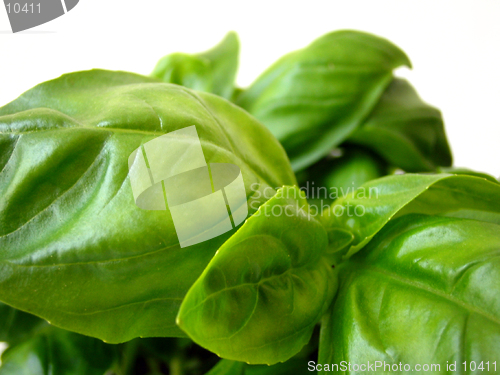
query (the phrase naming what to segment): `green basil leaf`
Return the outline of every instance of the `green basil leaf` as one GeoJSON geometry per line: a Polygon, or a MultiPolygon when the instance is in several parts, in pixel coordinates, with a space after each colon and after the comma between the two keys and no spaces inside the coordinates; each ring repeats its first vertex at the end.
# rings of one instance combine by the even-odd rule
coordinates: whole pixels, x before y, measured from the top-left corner
{"type": "Polygon", "coordinates": [[[161,59],[156,66],[151,75],[169,83],[173,83],[193,89],[213,93],[229,100],[233,93],[235,80],[238,66],[239,43],[237,34],[234,32],[229,32],[219,44],[212,49],[203,53],[196,54],[174,53],[166,56],[161,59]]]}
{"type": "Polygon", "coordinates": [[[0,302],[0,342],[6,342],[10,344],[14,344],[24,339],[30,335],[36,330],[41,328],[48,324],[47,322],[33,315],[20,311],[0,302]]]}
{"type": "Polygon", "coordinates": [[[388,169],[385,163],[376,155],[369,151],[359,148],[350,147],[345,149],[340,157],[332,157],[326,158],[312,166],[308,171],[308,180],[303,188],[306,193],[310,205],[315,205],[322,208],[326,203],[330,205],[335,200],[351,193],[366,182],[373,180],[388,174],[388,169]]]}
{"type": "Polygon", "coordinates": [[[262,189],[296,183],[284,150],[270,132],[240,108],[215,95],[195,92],[185,88],[129,73],[94,70],[69,74],[37,86],[0,110],[0,145],[3,165],[0,174],[0,300],[16,308],[33,313],[60,327],[115,343],[129,340],[135,337],[184,336],[174,322],[184,295],[203,270],[219,247],[235,230],[196,245],[180,248],[170,211],[143,211],[135,203],[129,178],[128,159],[132,152],[143,144],[168,132],[195,125],[207,163],[230,163],[240,167],[251,211],[267,200],[251,187],[255,183],[262,189]]]}
{"type": "Polygon", "coordinates": [[[445,167],[442,167],[438,168],[438,172],[445,173],[463,175],[468,175],[483,178],[488,180],[492,182],[499,183],[500,181],[498,180],[494,177],[490,175],[485,173],[472,170],[465,168],[461,168],[451,167],[449,168],[445,167]]]}
{"type": "Polygon", "coordinates": [[[288,359],[297,353],[309,340],[317,323],[330,303],[336,288],[336,275],[322,256],[327,244],[327,235],[322,225],[309,215],[306,202],[297,187],[284,187],[258,210],[218,251],[200,277],[189,290],[181,306],[177,320],[180,327],[198,344],[224,358],[256,364],[273,364],[288,359]]]}
{"type": "Polygon", "coordinates": [[[367,120],[349,136],[348,142],[364,146],[377,152],[390,164],[410,172],[422,172],[435,170],[437,166],[449,166],[452,162],[452,157],[445,133],[442,117],[440,111],[422,101],[412,86],[404,79],[395,78],[387,88],[367,120]]]}
{"type": "Polygon", "coordinates": [[[406,174],[389,176],[368,182],[350,194],[334,202],[329,210],[323,211],[321,220],[328,232],[347,231],[353,235],[353,239],[350,243],[350,247],[338,247],[346,257],[353,255],[369,242],[377,232],[381,230],[387,222],[397,215],[399,216],[410,213],[418,213],[434,215],[444,215],[475,219],[500,224],[500,185],[478,177],[462,175],[439,174],[431,175],[406,174]]]}
{"type": "Polygon", "coordinates": [[[0,375],[102,375],[113,366],[117,358],[116,346],[104,344],[102,341],[56,328],[51,326],[47,326],[42,330],[38,332],[27,340],[15,346],[9,348],[2,354],[2,364],[0,368],[0,375]]]}
{"type": "MultiPolygon", "coordinates": [[[[391,373],[382,367],[374,368],[375,361],[390,366],[401,363],[410,366],[400,372],[409,373],[417,369],[416,365],[439,364],[440,368],[427,369],[426,373],[455,373],[445,366],[455,364],[457,373],[477,373],[469,367],[470,361],[476,361],[477,367],[482,361],[486,373],[497,373],[492,363],[497,360],[500,349],[500,299],[498,291],[500,287],[500,225],[476,220],[410,214],[399,218],[387,224],[366,247],[339,267],[340,286],[335,300],[322,323],[318,363],[325,364],[340,364],[342,360],[358,365],[370,363],[374,373],[391,373]],[[467,361],[467,370],[464,371],[463,361],[467,361]],[[487,360],[491,366],[487,370],[487,360]]],[[[370,372],[358,367],[342,373],[357,374],[370,372]]]]}
{"type": "Polygon", "coordinates": [[[345,30],[330,33],[316,40],[306,48],[290,53],[279,60],[264,73],[246,90],[238,98],[237,103],[248,111],[268,127],[284,146],[290,158],[294,170],[300,170],[316,162],[345,140],[361,123],[372,110],[392,78],[392,70],[402,65],[411,66],[407,56],[398,48],[387,40],[362,32],[345,30]]]}

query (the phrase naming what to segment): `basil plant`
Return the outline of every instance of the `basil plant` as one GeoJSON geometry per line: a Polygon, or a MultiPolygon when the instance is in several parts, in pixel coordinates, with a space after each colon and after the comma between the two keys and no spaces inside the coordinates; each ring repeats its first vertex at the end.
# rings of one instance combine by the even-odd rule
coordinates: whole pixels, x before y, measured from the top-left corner
{"type": "Polygon", "coordinates": [[[500,349],[500,183],[491,175],[454,167],[440,111],[422,100],[409,82],[393,75],[395,68],[412,65],[405,53],[391,42],[370,34],[348,30],[333,32],[278,60],[246,89],[235,86],[239,48],[238,36],[231,32],[213,49],[199,54],[173,53],[162,58],[149,76],[119,71],[94,70],[70,73],[38,85],[0,109],[0,340],[8,346],[1,358],[0,375],[83,374],[199,374],[222,375],[306,374],[324,371],[349,374],[425,371],[442,374],[497,373],[500,349]],[[192,242],[182,242],[185,224],[196,234],[187,233],[192,242]],[[199,224],[208,217],[213,221],[210,228],[199,224]]]}

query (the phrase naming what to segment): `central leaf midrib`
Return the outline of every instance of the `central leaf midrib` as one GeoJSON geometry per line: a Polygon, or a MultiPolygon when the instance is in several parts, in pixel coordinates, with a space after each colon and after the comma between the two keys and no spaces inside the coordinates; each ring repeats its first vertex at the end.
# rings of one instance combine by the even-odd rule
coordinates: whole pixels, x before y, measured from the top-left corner
{"type": "MultiPolygon", "coordinates": [[[[314,261],[311,261],[299,266],[295,267],[292,265],[287,269],[281,273],[275,274],[268,276],[262,278],[256,282],[245,282],[225,287],[209,294],[201,301],[196,304],[197,305],[191,307],[186,311],[185,315],[187,315],[198,308],[210,299],[215,297],[216,295],[232,290],[245,287],[249,287],[260,288],[262,284],[273,281],[272,280],[286,276],[290,274],[294,275],[294,271],[295,272],[308,267],[314,267],[314,261]]],[[[243,240],[245,241],[253,237],[270,237],[276,239],[276,237],[268,234],[261,234],[255,235],[249,237],[243,240]]],[[[295,274],[296,277],[301,277],[295,274]]]]}

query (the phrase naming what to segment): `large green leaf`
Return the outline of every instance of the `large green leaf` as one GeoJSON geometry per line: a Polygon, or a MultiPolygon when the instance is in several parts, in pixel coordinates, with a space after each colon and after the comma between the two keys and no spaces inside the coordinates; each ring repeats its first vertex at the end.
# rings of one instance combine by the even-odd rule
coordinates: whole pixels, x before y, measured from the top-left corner
{"type": "Polygon", "coordinates": [[[500,185],[483,178],[464,175],[439,174],[431,175],[406,174],[389,176],[368,182],[352,193],[334,202],[329,210],[324,210],[321,220],[329,233],[329,236],[333,241],[338,233],[346,238],[346,232],[351,234],[352,238],[342,242],[337,246],[330,246],[330,251],[348,257],[357,252],[372,239],[375,234],[383,228],[386,223],[394,217],[410,213],[421,213],[425,214],[454,216],[475,219],[500,224],[500,185]]]}
{"type": "Polygon", "coordinates": [[[174,53],[166,56],[161,59],[156,66],[151,75],[160,79],[165,82],[178,84],[189,88],[216,94],[227,99],[231,98],[233,93],[238,64],[239,44],[238,38],[236,33],[230,31],[219,44],[212,49],[203,53],[196,54],[174,53]]]}
{"type": "Polygon", "coordinates": [[[237,103],[263,122],[283,144],[290,158],[294,169],[300,170],[314,163],[347,138],[361,123],[372,110],[392,78],[392,70],[403,65],[411,66],[407,56],[398,48],[386,40],[366,33],[346,30],[330,33],[316,40],[306,48],[286,55],[275,63],[246,90],[238,96],[237,103]]]}
{"type": "Polygon", "coordinates": [[[182,303],[177,321],[180,326],[197,343],[224,358],[248,362],[254,364],[272,364],[287,360],[298,352],[309,340],[316,324],[330,303],[336,288],[336,275],[322,256],[327,244],[327,235],[322,225],[309,215],[306,202],[297,188],[285,187],[266,203],[220,248],[203,273],[190,289],[182,303]]]}
{"type": "MultiPolygon", "coordinates": [[[[367,246],[339,267],[340,286],[337,296],[322,324],[318,363],[329,364],[349,363],[358,365],[371,363],[373,373],[390,373],[382,367],[375,368],[376,360],[383,367],[384,362],[389,366],[409,365],[400,373],[410,373],[419,369],[417,365],[439,364],[441,369],[419,368],[424,373],[447,374],[497,373],[500,345],[500,226],[492,223],[467,219],[410,214],[396,219],[383,228],[367,246]],[[469,363],[475,361],[474,370],[483,363],[484,371],[470,371],[469,363]],[[447,370],[447,364],[456,364],[456,372],[447,370]],[[464,371],[463,361],[467,361],[467,371],[464,371]]],[[[344,374],[366,374],[366,368],[352,368],[344,374]]]]}
{"type": "Polygon", "coordinates": [[[382,156],[392,165],[410,172],[421,172],[435,170],[437,166],[447,166],[451,165],[452,158],[445,134],[442,116],[438,110],[422,101],[412,86],[406,80],[395,78],[387,88],[374,109],[366,121],[350,135],[348,142],[371,148],[382,156]]]}
{"type": "Polygon", "coordinates": [[[117,351],[115,346],[105,344],[99,340],[70,332],[51,326],[47,326],[25,341],[8,349],[2,356],[2,364],[0,368],[0,375],[102,375],[114,365],[117,360],[117,351]]]}
{"type": "Polygon", "coordinates": [[[175,317],[184,295],[206,266],[218,248],[234,231],[192,246],[180,248],[170,211],[147,211],[136,207],[128,175],[128,157],[135,149],[152,139],[175,130],[195,125],[207,163],[232,163],[241,169],[251,212],[267,200],[251,185],[263,189],[296,183],[284,151],[276,139],[258,122],[238,107],[214,95],[194,92],[185,88],[129,73],[95,70],[69,74],[37,86],[0,110],[0,289],[0,300],[20,309],[40,316],[57,326],[112,342],[122,342],[138,336],[174,336],[183,334],[175,324],[175,317]]]}

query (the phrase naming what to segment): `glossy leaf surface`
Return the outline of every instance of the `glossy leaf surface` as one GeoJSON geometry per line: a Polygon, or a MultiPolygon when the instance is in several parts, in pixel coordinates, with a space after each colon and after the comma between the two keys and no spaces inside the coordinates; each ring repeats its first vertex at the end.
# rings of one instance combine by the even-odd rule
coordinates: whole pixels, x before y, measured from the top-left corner
{"type": "Polygon", "coordinates": [[[304,49],[293,52],[280,59],[256,80],[249,88],[239,95],[237,103],[247,110],[269,128],[284,146],[290,158],[294,170],[301,170],[317,161],[350,136],[372,110],[392,78],[392,70],[402,65],[411,66],[407,56],[398,48],[387,40],[365,33],[347,30],[330,33],[316,40],[304,49]]]}
{"type": "Polygon", "coordinates": [[[294,184],[295,179],[283,149],[269,131],[238,107],[214,95],[194,92],[185,88],[129,73],[95,70],[69,74],[37,86],[0,110],[0,250],[0,300],[20,309],[40,316],[57,326],[112,342],[122,342],[140,336],[173,336],[184,335],[175,324],[175,317],[184,295],[206,266],[218,248],[234,231],[190,247],[180,248],[170,211],[145,211],[136,206],[129,181],[128,156],[142,144],[166,133],[195,124],[207,163],[232,163],[240,168],[251,207],[257,207],[268,199],[253,199],[255,192],[249,187],[254,183],[263,188],[294,184]]]}
{"type": "Polygon", "coordinates": [[[367,120],[349,137],[348,142],[357,144],[371,149],[383,157],[390,165],[398,167],[409,172],[422,172],[435,170],[437,166],[450,166],[452,159],[444,129],[443,121],[440,111],[422,101],[414,89],[406,80],[395,78],[387,88],[367,120]]]}
{"type": "MultiPolygon", "coordinates": [[[[384,362],[390,365],[402,363],[412,366],[402,373],[411,373],[420,365],[438,364],[441,368],[423,372],[444,374],[453,372],[447,370],[446,365],[456,363],[456,372],[464,374],[481,373],[496,373],[493,364],[500,351],[500,272],[500,226],[492,223],[467,219],[409,214],[391,221],[378,233],[368,245],[339,267],[340,287],[336,298],[322,324],[318,363],[339,363],[343,361],[360,364],[384,362]],[[464,371],[463,361],[476,361],[476,367],[483,361],[484,371],[468,368],[464,371]],[[486,361],[491,364],[487,370],[486,361]]],[[[360,374],[368,372],[350,370],[345,374],[360,374]]],[[[379,367],[375,373],[390,373],[379,367]]]]}
{"type": "Polygon", "coordinates": [[[168,83],[173,83],[193,89],[213,93],[229,100],[233,93],[236,74],[238,66],[239,42],[236,33],[230,31],[219,44],[212,49],[203,53],[196,54],[174,53],[163,57],[158,63],[151,75],[168,83]]]}
{"type": "Polygon", "coordinates": [[[376,233],[382,229],[387,222],[395,217],[410,213],[420,213],[434,215],[442,215],[468,218],[500,224],[500,186],[496,183],[477,177],[462,175],[438,174],[430,175],[407,174],[389,176],[371,181],[363,185],[353,193],[338,200],[332,205],[330,210],[323,211],[322,221],[329,232],[346,231],[352,234],[353,238],[348,247],[338,247],[336,251],[341,251],[341,255],[350,256],[358,251],[371,240],[376,233]]]}
{"type": "Polygon", "coordinates": [[[197,343],[224,358],[242,361],[254,364],[272,364],[289,359],[298,352],[309,341],[314,327],[330,303],[336,288],[336,275],[322,256],[327,244],[327,235],[321,224],[308,215],[307,204],[297,188],[285,187],[259,209],[218,251],[203,273],[189,291],[180,308],[177,324],[197,343]]]}

